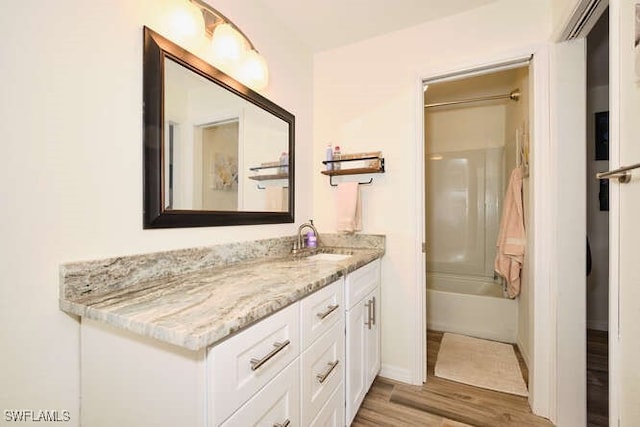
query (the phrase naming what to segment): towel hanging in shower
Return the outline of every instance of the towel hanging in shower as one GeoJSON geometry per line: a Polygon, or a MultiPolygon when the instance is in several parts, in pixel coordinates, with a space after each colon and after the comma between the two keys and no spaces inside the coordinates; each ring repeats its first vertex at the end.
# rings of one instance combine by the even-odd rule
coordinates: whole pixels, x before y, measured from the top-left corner
{"type": "Polygon", "coordinates": [[[521,271],[524,259],[526,244],[526,238],[524,220],[522,192],[522,167],[517,167],[512,171],[503,204],[503,209],[497,243],[497,252],[494,267],[496,272],[506,280],[507,286],[507,293],[510,298],[514,298],[520,293],[521,277],[521,271]]]}

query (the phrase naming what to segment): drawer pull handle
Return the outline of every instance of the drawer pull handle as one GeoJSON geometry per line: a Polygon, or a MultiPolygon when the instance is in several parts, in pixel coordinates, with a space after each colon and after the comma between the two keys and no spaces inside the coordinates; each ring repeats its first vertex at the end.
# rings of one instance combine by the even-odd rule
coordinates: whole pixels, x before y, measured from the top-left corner
{"type": "Polygon", "coordinates": [[[281,343],[279,342],[274,343],[274,349],[262,358],[258,359],[252,358],[250,361],[251,366],[251,370],[254,371],[260,368],[264,364],[290,344],[290,340],[287,340],[281,343]]]}
{"type": "Polygon", "coordinates": [[[365,305],[367,308],[367,321],[364,323],[368,328],[370,330],[372,326],[372,316],[371,314],[372,304],[371,300],[368,300],[365,304],[365,305]]]}
{"type": "Polygon", "coordinates": [[[282,423],[277,423],[272,426],[274,427],[288,427],[290,425],[290,421],[291,420],[287,419],[282,423]]]}
{"type": "Polygon", "coordinates": [[[327,310],[326,311],[321,313],[317,313],[317,316],[321,319],[319,320],[323,320],[338,308],[340,306],[337,304],[335,305],[331,305],[327,306],[327,310]]]}
{"type": "Polygon", "coordinates": [[[322,384],[336,367],[339,363],[339,359],[334,362],[328,362],[327,366],[329,366],[326,372],[319,374],[316,375],[317,378],[321,384],[322,384]]]}
{"type": "Polygon", "coordinates": [[[376,325],[376,299],[374,295],[372,298],[372,310],[371,308],[372,315],[372,319],[371,321],[373,325],[376,325]]]}

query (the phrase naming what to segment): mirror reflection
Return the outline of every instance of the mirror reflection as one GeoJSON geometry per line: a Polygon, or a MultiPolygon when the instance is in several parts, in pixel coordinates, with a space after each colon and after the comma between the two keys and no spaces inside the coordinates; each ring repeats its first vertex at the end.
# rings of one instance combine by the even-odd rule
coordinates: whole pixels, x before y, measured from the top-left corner
{"type": "Polygon", "coordinates": [[[164,117],[163,178],[164,182],[163,207],[166,211],[178,210],[284,212],[289,210],[288,178],[289,124],[276,116],[194,72],[168,57],[164,59],[164,117]]]}
{"type": "Polygon", "coordinates": [[[287,223],[294,222],[295,173],[295,116],[149,28],[144,27],[143,74],[144,143],[143,156],[143,225],[144,229],[287,223]]]}

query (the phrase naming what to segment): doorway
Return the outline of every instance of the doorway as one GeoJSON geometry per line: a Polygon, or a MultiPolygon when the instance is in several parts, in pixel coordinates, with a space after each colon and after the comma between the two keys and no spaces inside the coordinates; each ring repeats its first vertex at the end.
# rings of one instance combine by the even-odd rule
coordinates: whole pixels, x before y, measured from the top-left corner
{"type": "Polygon", "coordinates": [[[587,421],[589,426],[609,426],[608,392],[609,388],[608,373],[609,287],[609,180],[595,180],[596,173],[609,171],[609,14],[607,8],[587,36],[587,156],[586,160],[587,214],[587,282],[586,286],[587,318],[586,346],[587,350],[587,421]]]}
{"type": "MultiPolygon", "coordinates": [[[[532,102],[529,57],[515,61],[424,81],[424,112],[425,234],[426,322],[430,340],[439,333],[446,332],[514,344],[519,350],[525,372],[533,350],[533,313],[530,309],[532,294],[529,288],[533,271],[524,258],[520,293],[508,297],[506,284],[495,273],[496,246],[505,191],[512,171],[517,168],[522,171],[523,222],[530,224],[533,210],[530,201],[529,161],[532,102]]],[[[432,367],[436,354],[429,348],[426,362],[432,367]]],[[[533,238],[523,244],[528,252],[533,250],[533,238]]]]}

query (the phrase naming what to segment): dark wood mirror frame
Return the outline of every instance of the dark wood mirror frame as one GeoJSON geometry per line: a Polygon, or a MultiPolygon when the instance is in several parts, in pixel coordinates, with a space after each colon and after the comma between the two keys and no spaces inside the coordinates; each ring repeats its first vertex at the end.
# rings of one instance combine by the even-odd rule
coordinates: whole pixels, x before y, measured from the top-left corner
{"type": "Polygon", "coordinates": [[[206,62],[148,28],[144,26],[143,79],[143,121],[144,125],[143,174],[143,225],[144,229],[157,228],[170,228],[288,223],[294,222],[295,130],[295,116],[232,78],[206,62]],[[289,183],[288,212],[282,212],[168,210],[164,209],[163,151],[164,139],[164,61],[167,57],[223,88],[281,119],[288,124],[289,132],[289,183]]]}

